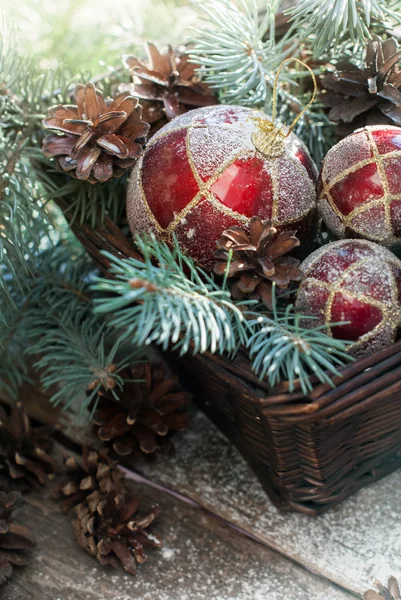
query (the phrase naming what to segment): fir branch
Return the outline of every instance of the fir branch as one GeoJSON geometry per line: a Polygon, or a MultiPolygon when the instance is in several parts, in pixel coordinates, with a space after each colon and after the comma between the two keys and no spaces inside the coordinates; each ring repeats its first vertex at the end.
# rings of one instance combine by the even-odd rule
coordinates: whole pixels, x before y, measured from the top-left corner
{"type": "Polygon", "coordinates": [[[240,344],[244,344],[247,337],[247,323],[242,311],[250,302],[234,304],[227,289],[222,289],[213,279],[194,264],[192,260],[181,253],[177,241],[172,251],[165,242],[158,242],[153,236],[148,238],[137,238],[136,243],[144,258],[144,262],[133,258],[122,260],[104,252],[112,264],[111,271],[117,281],[100,278],[95,279],[94,290],[102,293],[102,297],[95,299],[95,312],[100,313],[108,313],[112,315],[111,324],[125,332],[124,336],[135,345],[141,346],[153,343],[160,345],[166,350],[171,343],[182,355],[190,350],[195,353],[209,351],[213,353],[234,352],[240,344]]]}
{"type": "Polygon", "coordinates": [[[16,317],[13,311],[13,315],[6,315],[5,319],[12,324],[8,327],[0,323],[0,340],[4,341],[0,348],[0,391],[4,391],[8,396],[14,400],[18,399],[18,391],[23,384],[31,381],[29,376],[28,367],[24,355],[25,348],[24,331],[22,327],[22,320],[23,312],[21,311],[16,317]]]}
{"type": "Polygon", "coordinates": [[[65,409],[78,399],[83,400],[82,409],[86,408],[102,389],[111,392],[116,399],[124,384],[120,372],[137,360],[138,350],[128,347],[117,332],[109,327],[105,320],[93,314],[90,290],[90,275],[94,267],[81,246],[62,243],[53,249],[41,253],[37,259],[37,272],[28,282],[29,291],[27,296],[15,294],[17,302],[23,304],[6,337],[3,354],[7,361],[0,368],[0,388],[5,387],[15,395],[18,388],[27,377],[27,367],[23,355],[40,357],[33,366],[38,372],[44,389],[57,389],[50,400],[56,404],[62,403],[65,409]]]}
{"type": "MultiPolygon", "coordinates": [[[[102,389],[108,391],[118,400],[119,392],[124,388],[124,380],[119,373],[127,368],[138,355],[138,351],[125,352],[120,338],[108,349],[113,334],[104,322],[89,313],[84,309],[79,312],[79,306],[75,303],[75,315],[63,313],[56,308],[51,309],[47,306],[47,322],[45,331],[43,323],[44,312],[42,308],[30,310],[24,321],[28,339],[31,343],[28,349],[29,354],[42,356],[33,366],[39,371],[43,389],[58,388],[49,400],[56,405],[62,403],[65,410],[78,399],[82,401],[82,411],[90,405],[102,389]]],[[[93,410],[97,409],[95,403],[93,410]]]]}
{"type": "Polygon", "coordinates": [[[401,23],[401,0],[299,0],[289,11],[293,22],[290,34],[303,40],[310,37],[314,55],[318,57],[327,52],[329,48],[337,46],[345,40],[349,40],[354,44],[364,45],[365,39],[370,37],[370,29],[374,23],[384,24],[391,29],[394,22],[401,23]]]}
{"type": "Polygon", "coordinates": [[[249,106],[264,105],[270,97],[274,76],[280,63],[294,51],[295,47],[286,47],[284,39],[276,44],[274,29],[275,15],[279,2],[274,1],[267,4],[264,18],[260,24],[256,2],[249,0],[238,0],[237,4],[229,0],[214,0],[210,2],[196,4],[201,15],[207,18],[207,28],[194,30],[195,37],[194,46],[190,51],[191,60],[201,65],[200,72],[203,78],[211,87],[219,90],[222,103],[239,104],[249,106]]]}
{"type": "Polygon", "coordinates": [[[247,343],[252,364],[253,371],[262,379],[267,378],[269,384],[273,387],[282,381],[289,381],[289,391],[293,392],[295,380],[299,380],[302,390],[305,395],[313,389],[309,375],[314,374],[320,381],[332,384],[331,375],[339,375],[338,367],[352,360],[350,356],[346,351],[349,343],[329,337],[326,333],[328,326],[320,326],[313,328],[305,328],[305,319],[311,318],[294,312],[292,305],[288,306],[284,313],[279,311],[274,300],[273,316],[264,315],[256,316],[251,320],[250,325],[253,331],[247,343]]]}

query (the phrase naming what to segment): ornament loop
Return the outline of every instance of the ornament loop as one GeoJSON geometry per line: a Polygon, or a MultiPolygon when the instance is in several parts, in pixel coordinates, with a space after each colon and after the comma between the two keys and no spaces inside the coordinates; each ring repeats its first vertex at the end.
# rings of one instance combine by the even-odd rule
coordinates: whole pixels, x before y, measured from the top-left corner
{"type": "Polygon", "coordinates": [[[312,70],[307,64],[296,58],[288,58],[281,63],[276,74],[273,89],[272,114],[272,119],[256,117],[254,119],[258,126],[258,131],[252,135],[252,139],[255,146],[259,151],[268,156],[273,157],[281,156],[285,150],[284,139],[290,135],[298,121],[301,119],[315,100],[318,88],[315,75],[312,70]],[[312,96],[308,104],[299,113],[288,128],[280,124],[276,124],[277,110],[278,84],[281,72],[285,64],[292,61],[296,62],[308,70],[312,78],[314,88],[312,96]]]}

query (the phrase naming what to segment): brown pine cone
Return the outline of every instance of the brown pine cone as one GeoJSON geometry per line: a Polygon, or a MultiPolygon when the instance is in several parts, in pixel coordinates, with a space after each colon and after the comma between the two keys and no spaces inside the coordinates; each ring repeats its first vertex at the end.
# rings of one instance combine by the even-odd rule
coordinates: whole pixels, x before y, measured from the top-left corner
{"type": "Polygon", "coordinates": [[[272,227],[270,221],[263,221],[258,217],[251,217],[249,233],[238,227],[233,227],[223,232],[222,236],[216,243],[217,248],[215,256],[218,260],[214,268],[215,274],[225,276],[230,255],[232,253],[227,277],[237,279],[232,287],[231,292],[234,299],[253,298],[260,298],[268,308],[272,309],[272,283],[274,282],[281,291],[287,289],[291,281],[299,281],[303,275],[298,267],[300,260],[283,256],[301,244],[292,232],[285,231],[278,234],[276,229],[272,227]]]}
{"type": "Polygon", "coordinates": [[[391,124],[401,125],[401,72],[399,65],[401,54],[397,42],[394,38],[390,38],[383,42],[378,36],[373,35],[372,39],[368,41],[366,53],[365,66],[360,68],[349,62],[338,63],[336,72],[326,74],[322,79],[322,85],[326,90],[321,96],[322,100],[326,106],[330,108],[329,116],[331,120],[338,123],[337,132],[343,136],[348,134],[360,127],[368,125],[391,124]]]}
{"type": "Polygon", "coordinates": [[[158,536],[147,530],[159,513],[159,509],[156,505],[140,516],[136,514],[141,501],[141,496],[137,494],[133,495],[126,487],[123,475],[116,462],[110,460],[105,452],[99,453],[85,449],[81,467],[73,458],[67,459],[66,465],[70,473],[70,479],[62,488],[62,493],[68,497],[67,505],[76,515],[73,525],[74,534],[79,545],[87,552],[96,557],[101,564],[118,567],[120,561],[125,570],[132,574],[136,573],[136,564],[146,562],[145,548],[160,548],[162,543],[158,536]]]}
{"type": "Polygon", "coordinates": [[[369,590],[364,593],[364,600],[400,600],[401,598],[400,590],[399,585],[395,577],[390,577],[388,583],[388,587],[383,586],[380,582],[376,582],[379,593],[373,590],[369,590]]]}
{"type": "Polygon", "coordinates": [[[59,167],[76,178],[94,183],[107,181],[112,177],[119,177],[127,168],[131,168],[142,153],[144,143],[150,126],[142,120],[142,110],[137,98],[131,96],[126,92],[119,93],[113,100],[105,101],[101,92],[96,89],[92,83],[76,85],[75,94],[76,105],[58,105],[50,108],[48,117],[43,120],[43,127],[56,131],[44,138],[42,150],[45,156],[56,158],[59,167]]]}
{"type": "Polygon", "coordinates": [[[11,578],[13,566],[25,566],[28,561],[28,556],[23,552],[34,547],[35,543],[32,532],[27,528],[17,523],[13,522],[13,511],[21,507],[23,504],[22,495],[18,492],[0,492],[0,596],[1,594],[1,586],[11,578]]]}
{"type": "Polygon", "coordinates": [[[17,481],[25,481],[31,483],[38,482],[43,485],[54,475],[55,464],[49,453],[52,448],[52,441],[50,435],[54,432],[55,428],[51,426],[32,427],[30,420],[22,404],[17,403],[12,406],[9,417],[0,406],[0,474],[17,481]]]}
{"type": "Polygon", "coordinates": [[[133,78],[133,93],[142,100],[150,104],[144,106],[149,119],[151,123],[159,121],[162,110],[168,121],[192,109],[217,104],[217,99],[206,84],[201,82],[200,78],[196,71],[200,66],[190,63],[187,55],[178,53],[169,46],[166,53],[161,53],[153,43],[147,43],[145,47],[148,62],[145,63],[133,56],[125,56],[124,63],[131,73],[133,78]]]}
{"type": "Polygon", "coordinates": [[[62,504],[62,508],[67,511],[70,510],[80,503],[86,501],[89,495],[96,491],[102,494],[106,494],[112,491],[121,492],[123,488],[123,473],[117,466],[117,461],[111,459],[106,449],[99,452],[83,447],[82,462],[78,463],[73,457],[66,458],[65,465],[67,476],[67,481],[63,483],[59,490],[65,498],[62,504]]]}
{"type": "Polygon", "coordinates": [[[156,364],[144,363],[135,367],[124,379],[135,380],[126,382],[118,402],[114,398],[110,392],[103,391],[97,400],[97,409],[94,414],[93,419],[96,434],[102,442],[110,445],[117,454],[121,456],[145,454],[151,454],[160,448],[170,431],[180,431],[188,425],[188,415],[187,408],[192,396],[182,389],[176,376],[168,374],[163,364],[156,364]]]}

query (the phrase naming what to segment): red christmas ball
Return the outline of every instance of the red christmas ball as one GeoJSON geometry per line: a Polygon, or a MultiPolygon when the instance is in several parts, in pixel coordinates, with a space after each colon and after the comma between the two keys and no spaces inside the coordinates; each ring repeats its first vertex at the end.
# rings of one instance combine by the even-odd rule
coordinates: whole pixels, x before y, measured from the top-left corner
{"type": "Polygon", "coordinates": [[[401,241],[401,128],[393,126],[370,126],[356,131],[342,140],[329,151],[324,160],[319,183],[320,194],[318,204],[320,213],[328,227],[339,238],[365,238],[384,245],[392,245],[401,241]]]}
{"type": "Polygon", "coordinates": [[[235,225],[245,227],[253,216],[271,220],[279,230],[288,229],[295,231],[301,242],[306,244],[314,237],[316,225],[316,169],[307,149],[299,139],[292,133],[282,141],[274,158],[260,150],[263,145],[263,132],[260,126],[260,120],[266,123],[268,119],[263,113],[236,106],[220,105],[194,110],[176,118],[156,133],[132,173],[127,194],[127,212],[131,231],[135,234],[153,231],[159,238],[171,242],[174,233],[183,252],[207,269],[212,269],[215,261],[213,256],[217,240],[225,230],[235,225]]]}
{"type": "Polygon", "coordinates": [[[389,250],[367,240],[341,240],[322,247],[310,255],[300,266],[305,275],[297,292],[296,307],[300,313],[317,318],[303,321],[305,326],[313,327],[325,324],[349,322],[345,325],[335,326],[328,329],[328,334],[336,338],[355,342],[349,349],[350,354],[360,357],[369,355],[395,341],[397,330],[401,323],[401,262],[389,250]]]}

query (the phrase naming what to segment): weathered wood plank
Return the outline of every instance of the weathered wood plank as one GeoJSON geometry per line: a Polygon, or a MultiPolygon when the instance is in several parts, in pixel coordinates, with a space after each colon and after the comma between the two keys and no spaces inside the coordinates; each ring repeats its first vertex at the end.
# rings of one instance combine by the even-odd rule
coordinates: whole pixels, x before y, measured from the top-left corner
{"type": "Polygon", "coordinates": [[[203,414],[198,413],[188,430],[175,438],[176,453],[174,457],[163,457],[162,461],[151,464],[143,461],[139,469],[149,478],[180,492],[193,499],[209,510],[242,527],[269,547],[279,552],[311,570],[324,576],[345,588],[359,594],[369,588],[374,578],[385,580],[391,574],[401,578],[401,471],[394,473],[381,481],[364,489],[340,506],[317,518],[281,512],[270,502],[253,473],[237,451],[203,414]]]}
{"type": "Polygon", "coordinates": [[[148,562],[140,566],[136,577],[129,576],[122,570],[102,569],[95,559],[84,553],[74,542],[68,517],[60,513],[55,503],[33,496],[24,510],[24,522],[29,522],[38,539],[38,546],[28,567],[14,571],[14,578],[6,587],[5,600],[18,597],[18,591],[22,600],[131,600],[135,598],[142,600],[233,600],[281,600],[285,597],[294,600],[350,600],[354,597],[331,584],[309,573],[283,557],[240,535],[199,511],[162,494],[147,489],[145,500],[159,503],[162,509],[157,528],[165,542],[164,549],[149,554],[148,562]]]}

